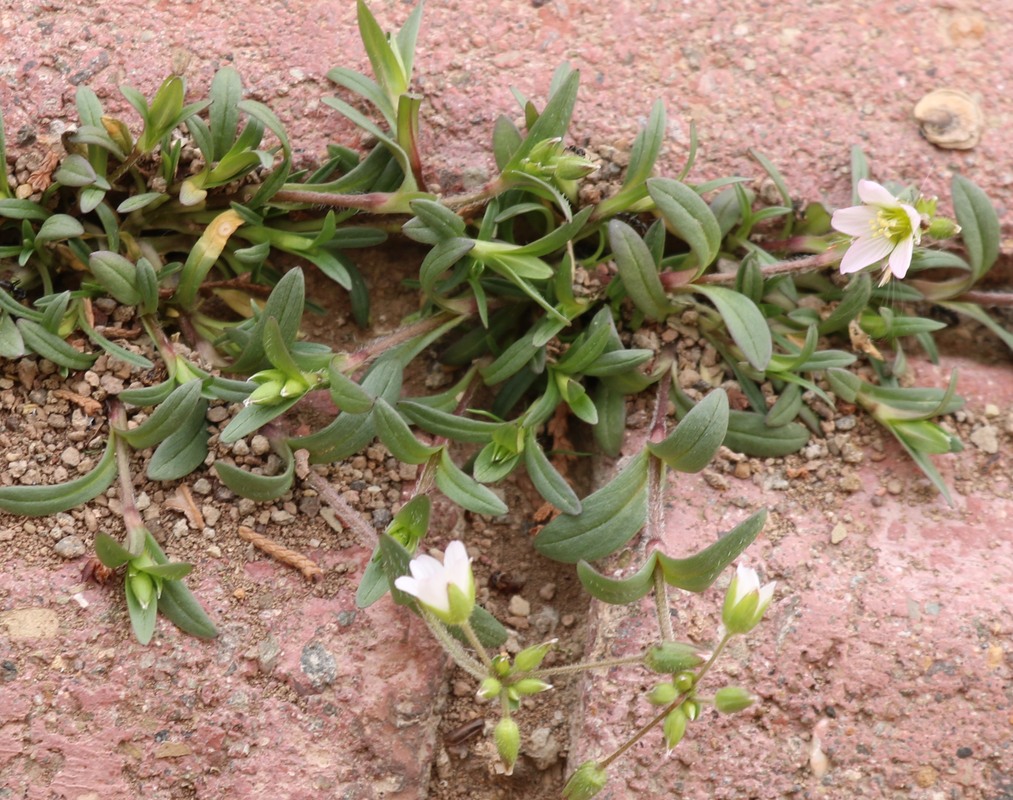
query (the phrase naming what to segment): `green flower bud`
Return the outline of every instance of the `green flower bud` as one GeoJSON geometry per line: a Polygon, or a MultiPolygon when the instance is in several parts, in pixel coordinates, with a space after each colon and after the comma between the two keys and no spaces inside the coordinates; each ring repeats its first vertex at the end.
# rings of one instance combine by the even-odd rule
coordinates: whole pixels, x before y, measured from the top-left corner
{"type": "Polygon", "coordinates": [[[749,707],[755,703],[756,698],[744,689],[740,687],[731,686],[720,689],[716,693],[714,699],[714,706],[721,713],[727,714],[739,712],[749,707]]]}
{"type": "Polygon", "coordinates": [[[686,716],[689,721],[694,721],[699,717],[700,709],[699,703],[693,700],[686,700],[682,705],[682,707],[686,716]]]}
{"type": "Polygon", "coordinates": [[[678,697],[679,692],[671,682],[663,682],[655,685],[648,694],[648,700],[652,705],[661,706],[669,705],[678,697]]]}
{"type": "Polygon", "coordinates": [[[677,674],[673,680],[674,687],[681,693],[686,693],[691,691],[695,685],[697,676],[696,674],[688,671],[684,671],[677,674]]]}
{"type": "Polygon", "coordinates": [[[728,588],[722,612],[722,620],[727,632],[731,634],[743,634],[752,630],[759,622],[771,601],[776,583],[772,582],[760,587],[759,580],[756,571],[740,565],[728,588]]]}
{"type": "Polygon", "coordinates": [[[510,688],[516,691],[517,695],[522,696],[530,696],[553,688],[552,685],[543,680],[536,678],[524,678],[513,684],[510,688]]]}
{"type": "Polygon", "coordinates": [[[671,750],[675,748],[684,736],[687,725],[687,716],[681,705],[669,713],[666,717],[663,724],[663,734],[667,748],[671,750]]]}
{"type": "Polygon", "coordinates": [[[487,677],[481,683],[477,693],[477,697],[482,700],[488,701],[498,697],[502,689],[502,685],[500,681],[492,677],[487,677]]]}
{"type": "Polygon", "coordinates": [[[651,646],[644,655],[644,663],[647,668],[655,672],[663,674],[673,674],[699,666],[706,660],[707,654],[690,644],[678,642],[665,642],[651,646]]]}
{"type": "Polygon", "coordinates": [[[244,405],[276,405],[282,401],[281,392],[284,386],[283,382],[266,382],[261,384],[244,400],[244,405]]]}
{"type": "Polygon", "coordinates": [[[309,387],[308,383],[301,377],[291,378],[286,380],[280,392],[282,398],[300,397],[308,391],[309,387]]]}
{"type": "Polygon", "coordinates": [[[928,226],[927,233],[929,236],[937,240],[952,238],[961,233],[961,227],[952,219],[941,217],[937,217],[932,219],[928,226]]]}
{"type": "Polygon", "coordinates": [[[500,654],[492,658],[493,671],[500,677],[504,677],[510,674],[511,670],[510,658],[505,654],[500,654]]]}
{"type": "Polygon", "coordinates": [[[514,660],[514,668],[520,672],[528,672],[538,668],[551,647],[559,640],[553,639],[551,640],[525,649],[518,653],[514,660]]]}
{"type": "Polygon", "coordinates": [[[582,764],[570,778],[564,788],[562,794],[564,800],[589,800],[595,796],[605,787],[608,778],[606,769],[602,767],[596,762],[592,760],[582,764]]]}
{"type": "Polygon", "coordinates": [[[153,578],[148,573],[131,571],[128,579],[130,587],[139,604],[143,609],[147,609],[149,605],[155,597],[156,589],[153,578]]]}
{"type": "Polygon", "coordinates": [[[494,736],[499,755],[507,769],[507,775],[511,774],[518,757],[520,745],[520,732],[517,724],[511,717],[502,717],[495,727],[494,736]]]}

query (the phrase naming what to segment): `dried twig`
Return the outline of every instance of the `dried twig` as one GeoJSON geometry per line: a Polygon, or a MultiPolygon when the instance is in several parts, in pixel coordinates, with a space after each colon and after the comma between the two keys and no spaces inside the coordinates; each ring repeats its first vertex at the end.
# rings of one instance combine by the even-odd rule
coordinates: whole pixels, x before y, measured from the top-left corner
{"type": "Polygon", "coordinates": [[[246,526],[239,526],[238,531],[239,536],[275,559],[299,570],[310,581],[316,582],[322,579],[323,571],[317,564],[307,557],[280,544],[246,526]]]}

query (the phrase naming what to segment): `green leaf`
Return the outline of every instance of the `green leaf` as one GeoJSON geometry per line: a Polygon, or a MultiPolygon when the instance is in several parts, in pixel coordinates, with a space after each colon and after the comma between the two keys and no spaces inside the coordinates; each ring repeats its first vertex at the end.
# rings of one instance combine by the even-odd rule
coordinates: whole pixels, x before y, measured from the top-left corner
{"type": "Polygon", "coordinates": [[[95,535],[95,552],[99,560],[104,566],[115,569],[130,561],[134,556],[116,540],[110,535],[100,531],[95,535]]]}
{"type": "Polygon", "coordinates": [[[862,205],[861,197],[858,192],[858,185],[860,181],[868,179],[870,174],[868,162],[863,150],[859,146],[855,145],[851,150],[850,168],[852,184],[852,205],[862,205]]]}
{"type": "Polygon", "coordinates": [[[14,319],[4,309],[0,309],[0,358],[13,359],[19,358],[26,353],[23,338],[15,323],[14,319]]]}
{"type": "MultiPolygon", "coordinates": [[[[481,606],[476,604],[469,620],[469,624],[481,643],[487,648],[499,648],[507,641],[508,635],[506,630],[500,622],[481,606]]],[[[448,629],[457,638],[468,644],[466,637],[458,626],[452,626],[448,629]]]]}
{"type": "Polygon", "coordinates": [[[352,413],[363,413],[369,411],[373,404],[373,398],[357,383],[345,375],[340,369],[343,360],[341,356],[335,356],[328,364],[329,389],[332,400],[339,409],[352,413]]]}
{"type": "Polygon", "coordinates": [[[612,388],[608,383],[600,382],[592,391],[593,400],[597,410],[599,422],[593,428],[593,435],[599,447],[608,455],[614,457],[620,452],[626,429],[626,401],[624,395],[619,391],[612,388]]]}
{"type": "Polygon", "coordinates": [[[961,237],[968,253],[968,257],[972,270],[972,283],[977,282],[992,266],[998,257],[1000,240],[1000,226],[998,216],[994,207],[981,189],[968,179],[958,174],[954,176],[951,188],[955,213],[961,229],[961,237]]]}
{"type": "Polygon", "coordinates": [[[709,464],[723,442],[727,433],[729,412],[727,395],[721,388],[711,392],[688,412],[672,433],[659,443],[648,443],[647,449],[671,468],[681,472],[690,473],[698,472],[709,464]]]}
{"type": "Polygon", "coordinates": [[[973,303],[961,302],[939,302],[938,304],[943,307],[972,318],[987,328],[1004,342],[1009,349],[1013,352],[1013,333],[998,323],[979,306],[973,303]]]}
{"type": "Polygon", "coordinates": [[[118,395],[119,399],[128,404],[141,407],[159,405],[176,389],[175,380],[170,379],[155,385],[126,390],[118,395]]]}
{"type": "Polygon", "coordinates": [[[641,238],[630,226],[618,219],[614,219],[609,222],[608,228],[610,244],[617,267],[619,276],[628,295],[636,307],[651,319],[658,320],[664,319],[669,313],[671,307],[660,280],[658,269],[647,246],[641,238]]]}
{"type": "Polygon", "coordinates": [[[75,370],[86,370],[97,360],[97,355],[83,353],[77,350],[57,335],[47,330],[40,324],[29,319],[21,318],[16,323],[25,344],[34,352],[60,366],[75,370]]]}
{"type": "Polygon", "coordinates": [[[179,580],[189,574],[193,571],[193,565],[188,563],[178,562],[169,563],[140,568],[140,571],[167,581],[179,580]]]}
{"type": "Polygon", "coordinates": [[[707,548],[688,558],[674,559],[658,552],[658,561],[667,584],[692,592],[701,592],[710,587],[722,571],[752,543],[764,526],[768,512],[764,509],[754,514],[707,548]]]}
{"type": "Polygon", "coordinates": [[[221,432],[220,441],[225,444],[232,443],[257,430],[272,420],[283,414],[295,405],[302,397],[296,397],[283,400],[277,404],[269,405],[252,404],[244,406],[221,432]]]}
{"type": "Polygon", "coordinates": [[[134,593],[130,580],[128,578],[125,582],[125,594],[129,617],[134,634],[140,644],[147,645],[150,641],[153,635],[157,618],[158,604],[152,601],[146,607],[142,606],[134,593]]]}
{"type": "Polygon", "coordinates": [[[159,443],[186,424],[196,411],[201,395],[201,381],[193,380],[182,384],[172,391],[165,400],[161,402],[152,414],[145,422],[133,429],[117,429],[116,433],[124,439],[135,449],[144,449],[159,443]]]}
{"type": "Polygon", "coordinates": [[[305,302],[305,284],[302,269],[296,268],[285,273],[272,290],[250,333],[250,337],[243,351],[229,369],[230,372],[241,373],[253,372],[268,366],[264,350],[264,338],[267,319],[276,318],[282,339],[287,342],[295,341],[303,315],[305,302]]]}
{"type": "Polygon", "coordinates": [[[423,464],[441,448],[423,444],[412,433],[409,427],[395,409],[385,400],[379,398],[375,401],[373,420],[377,435],[395,458],[407,464],[423,464]]]}
{"type": "Polygon", "coordinates": [[[746,297],[728,288],[706,285],[693,285],[693,291],[704,295],[714,304],[725,323],[731,336],[749,363],[758,370],[765,370],[770,360],[773,351],[770,330],[762,313],[754,303],[746,297]]]}
{"type": "Polygon", "coordinates": [[[582,560],[577,563],[577,575],[582,585],[589,594],[601,601],[616,605],[625,605],[635,602],[649,593],[654,585],[654,571],[657,567],[658,554],[655,550],[636,573],[624,579],[615,579],[607,577],[596,571],[587,561],[582,560]]]}
{"type": "MultiPolygon", "coordinates": [[[[158,600],[158,610],[184,632],[200,638],[215,638],[218,634],[214,625],[198,601],[182,581],[167,581],[163,584],[162,593],[158,600]]],[[[156,563],[161,564],[168,563],[168,559],[150,532],[146,532],[146,548],[156,563]]]]}
{"type": "Polygon", "coordinates": [[[775,403],[770,408],[765,416],[765,425],[775,428],[790,423],[797,417],[802,405],[802,394],[801,387],[795,383],[788,383],[775,403]]]}
{"type": "Polygon", "coordinates": [[[276,499],[286,493],[292,486],[294,474],[294,461],[291,449],[287,442],[276,442],[276,449],[282,461],[283,467],[282,471],[272,476],[252,473],[225,462],[216,461],[213,467],[219,478],[226,486],[238,495],[260,502],[266,502],[276,499]]]}
{"type": "Polygon", "coordinates": [[[428,432],[460,442],[484,444],[491,440],[495,432],[505,424],[472,419],[437,409],[412,400],[403,400],[398,403],[399,410],[414,423],[428,432]]]}
{"type": "Polygon", "coordinates": [[[115,433],[109,436],[103,456],[93,470],[82,477],[59,484],[43,486],[16,486],[0,487],[0,508],[17,515],[34,517],[51,515],[82,505],[103,492],[110,486],[117,474],[115,451],[115,433]]]}
{"type": "Polygon", "coordinates": [[[56,242],[78,237],[84,234],[84,227],[77,219],[65,214],[54,214],[44,221],[35,237],[36,246],[48,243],[56,242]]]}
{"type": "Polygon", "coordinates": [[[514,152],[502,172],[519,169],[534,147],[544,140],[565,136],[570,124],[579,86],[579,71],[570,71],[550,98],[542,112],[534,123],[529,129],[528,134],[514,152]]]}
{"type": "Polygon", "coordinates": [[[805,427],[796,423],[791,423],[778,427],[769,427],[765,424],[764,416],[754,412],[730,411],[728,429],[724,442],[731,450],[752,456],[763,457],[778,457],[797,452],[809,441],[810,433],[805,427]]]}
{"type": "Polygon", "coordinates": [[[64,186],[73,187],[80,187],[92,185],[98,180],[98,175],[87,158],[82,155],[74,153],[65,156],[58,169],[51,178],[64,186]]]}
{"type": "Polygon", "coordinates": [[[583,508],[581,502],[565,478],[559,473],[546,456],[538,442],[533,430],[527,430],[523,452],[525,467],[534,486],[545,499],[563,512],[573,515],[579,514],[583,508]]]}
{"type": "Polygon", "coordinates": [[[488,516],[497,516],[507,513],[508,508],[498,496],[487,487],[479,483],[456,466],[445,447],[441,454],[440,464],[436,474],[435,482],[440,491],[452,501],[470,511],[488,516]]]}
{"type": "Polygon", "coordinates": [[[195,408],[176,430],[162,441],[153,454],[147,469],[147,476],[152,480],[173,480],[184,477],[196,469],[205,459],[208,453],[208,441],[209,435],[205,421],[208,404],[207,400],[200,398],[195,408]]]}
{"type": "Polygon", "coordinates": [[[390,42],[363,0],[357,0],[357,18],[360,36],[378,83],[392,100],[400,96],[408,90],[408,76],[405,74],[399,51],[396,55],[390,42]]]}
{"type": "Polygon", "coordinates": [[[95,251],[89,255],[89,268],[96,279],[110,295],[122,304],[131,306],[138,305],[142,299],[137,287],[137,271],[135,265],[119,254],[108,251],[95,251]]]}
{"type": "Polygon", "coordinates": [[[242,81],[238,71],[231,67],[223,67],[217,71],[211,83],[209,94],[212,102],[209,110],[210,130],[213,152],[210,160],[218,160],[229,151],[236,138],[239,120],[238,104],[242,99],[243,90],[242,81]]]}
{"type": "Polygon", "coordinates": [[[540,553],[555,560],[570,563],[601,558],[615,551],[627,543],[645,524],[647,512],[647,480],[649,460],[647,452],[643,451],[631,459],[623,470],[610,482],[583,500],[581,513],[577,515],[560,515],[543,528],[534,539],[534,546],[540,553]]]}
{"type": "Polygon", "coordinates": [[[648,193],[654,201],[668,228],[672,233],[687,243],[695,257],[698,275],[715,260],[720,248],[721,234],[718,222],[710,208],[694,190],[679,181],[662,178],[652,178],[647,181],[648,193]]]}

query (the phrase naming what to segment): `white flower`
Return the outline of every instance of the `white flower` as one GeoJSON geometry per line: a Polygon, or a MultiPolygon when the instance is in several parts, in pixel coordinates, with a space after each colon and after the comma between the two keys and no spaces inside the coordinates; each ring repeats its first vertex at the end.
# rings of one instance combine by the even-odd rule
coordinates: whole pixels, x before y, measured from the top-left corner
{"type": "Polygon", "coordinates": [[[859,180],[858,193],[864,204],[837,210],[832,217],[831,224],[836,230],[856,238],[845,254],[840,265],[841,272],[846,274],[856,272],[889,257],[880,285],[885,284],[891,277],[904,278],[910,266],[914,247],[921,240],[921,216],[913,206],[901,203],[884,187],[873,181],[859,180]]]}
{"type": "Polygon", "coordinates": [[[452,541],[446,549],[443,563],[429,555],[422,554],[412,559],[409,564],[410,576],[399,576],[395,581],[396,588],[416,598],[422,605],[447,624],[459,625],[469,618],[475,602],[475,585],[469,559],[464,544],[460,541],[452,541]]]}
{"type": "Polygon", "coordinates": [[[776,582],[770,582],[761,588],[756,571],[740,564],[728,588],[722,614],[722,620],[726,630],[733,634],[747,633],[758,624],[771,601],[776,582]]]}

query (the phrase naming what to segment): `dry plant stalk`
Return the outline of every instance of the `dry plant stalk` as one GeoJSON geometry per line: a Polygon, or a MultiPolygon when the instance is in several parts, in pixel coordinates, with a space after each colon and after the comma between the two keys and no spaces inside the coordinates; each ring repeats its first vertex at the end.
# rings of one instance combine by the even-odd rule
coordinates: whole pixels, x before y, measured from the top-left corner
{"type": "Polygon", "coordinates": [[[249,542],[278,561],[298,569],[304,577],[313,582],[319,582],[323,577],[323,571],[317,564],[307,557],[278,543],[246,526],[239,526],[238,535],[244,540],[249,542]]]}

